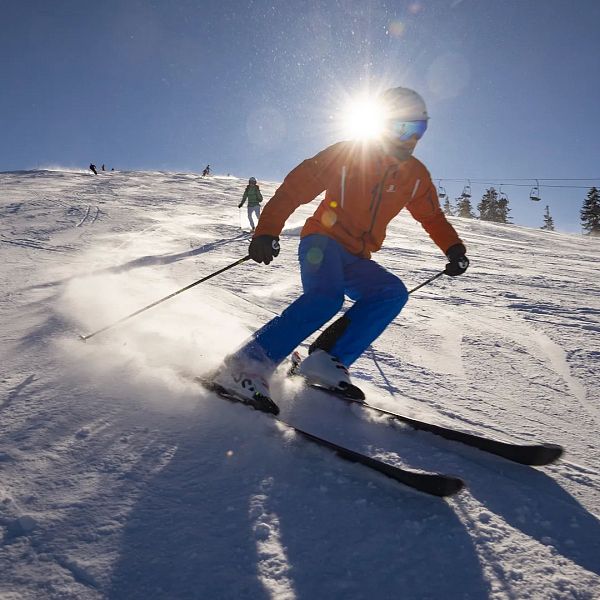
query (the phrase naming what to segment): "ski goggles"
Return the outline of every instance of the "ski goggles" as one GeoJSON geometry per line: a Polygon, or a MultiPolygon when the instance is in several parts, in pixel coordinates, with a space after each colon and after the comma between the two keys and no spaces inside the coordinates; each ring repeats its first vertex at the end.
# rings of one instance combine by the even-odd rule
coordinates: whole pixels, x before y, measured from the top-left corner
{"type": "Polygon", "coordinates": [[[388,131],[393,137],[400,141],[408,141],[415,135],[417,140],[421,139],[427,128],[428,124],[428,120],[406,121],[396,120],[398,121],[391,121],[388,125],[388,131]]]}

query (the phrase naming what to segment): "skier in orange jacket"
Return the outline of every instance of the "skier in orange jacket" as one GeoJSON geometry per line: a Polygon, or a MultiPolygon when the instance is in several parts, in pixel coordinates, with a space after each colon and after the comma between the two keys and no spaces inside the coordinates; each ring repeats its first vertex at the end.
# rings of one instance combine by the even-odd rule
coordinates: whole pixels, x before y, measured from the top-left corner
{"type": "Polygon", "coordinates": [[[441,210],[435,187],[425,166],[412,155],[428,124],[428,113],[422,97],[408,88],[393,88],[382,95],[386,113],[385,131],[380,141],[371,143],[347,141],[334,144],[293,169],[264,208],[249,247],[249,256],[258,263],[269,264],[279,253],[279,236],[287,219],[300,205],[308,203],[325,190],[325,197],[303,228],[298,252],[304,293],[278,316],[259,329],[240,349],[228,357],[212,380],[216,387],[261,410],[277,413],[279,409],[270,396],[268,379],[278,365],[303,341],[335,316],[342,306],[345,295],[354,300],[353,306],[320,336],[296,371],[311,383],[358,398],[365,396],[350,380],[348,368],[400,312],[409,297],[406,288],[398,277],[371,260],[371,254],[379,250],[385,238],[387,224],[404,208],[417,220],[448,259],[445,274],[455,276],[464,273],[469,265],[464,244],[441,210]]]}

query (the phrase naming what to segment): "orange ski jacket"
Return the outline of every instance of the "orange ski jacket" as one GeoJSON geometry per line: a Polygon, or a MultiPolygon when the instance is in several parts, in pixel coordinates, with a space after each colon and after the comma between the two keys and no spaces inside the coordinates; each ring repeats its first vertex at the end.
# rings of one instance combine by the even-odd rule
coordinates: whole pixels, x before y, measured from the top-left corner
{"type": "Polygon", "coordinates": [[[367,258],[380,249],[385,238],[387,225],[405,206],[444,253],[454,244],[463,243],[441,210],[435,187],[425,166],[414,156],[403,162],[387,154],[378,146],[346,141],[334,144],[311,158],[304,161],[290,172],[263,209],[254,236],[267,235],[279,236],[287,219],[300,205],[308,203],[325,190],[325,197],[314,213],[306,222],[301,233],[301,238],[317,232],[339,241],[350,253],[367,258]]]}

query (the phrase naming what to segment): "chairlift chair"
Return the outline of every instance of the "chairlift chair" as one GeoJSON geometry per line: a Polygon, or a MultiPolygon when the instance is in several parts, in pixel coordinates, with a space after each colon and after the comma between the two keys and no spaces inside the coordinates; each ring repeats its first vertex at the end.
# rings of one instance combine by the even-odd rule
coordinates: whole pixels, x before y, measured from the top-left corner
{"type": "Polygon", "coordinates": [[[440,179],[437,192],[438,192],[438,196],[440,199],[444,199],[447,197],[447,193],[445,189],[441,184],[441,180],[440,179]]]}
{"type": "Polygon", "coordinates": [[[535,201],[540,201],[541,197],[539,189],[539,182],[540,181],[536,180],[536,186],[533,187],[530,192],[530,200],[535,201]]]}
{"type": "Polygon", "coordinates": [[[464,186],[461,196],[465,198],[471,198],[471,188],[470,181],[468,181],[468,184],[464,186]]]}

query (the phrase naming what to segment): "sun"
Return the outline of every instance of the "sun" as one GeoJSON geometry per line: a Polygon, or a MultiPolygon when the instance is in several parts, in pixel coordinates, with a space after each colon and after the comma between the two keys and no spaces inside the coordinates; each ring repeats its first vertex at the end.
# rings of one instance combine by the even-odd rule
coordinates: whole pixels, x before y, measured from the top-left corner
{"type": "Polygon", "coordinates": [[[375,139],[381,136],[384,129],[385,111],[381,102],[374,98],[363,97],[350,101],[342,114],[342,129],[344,136],[353,139],[375,139]]]}

